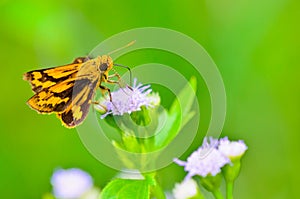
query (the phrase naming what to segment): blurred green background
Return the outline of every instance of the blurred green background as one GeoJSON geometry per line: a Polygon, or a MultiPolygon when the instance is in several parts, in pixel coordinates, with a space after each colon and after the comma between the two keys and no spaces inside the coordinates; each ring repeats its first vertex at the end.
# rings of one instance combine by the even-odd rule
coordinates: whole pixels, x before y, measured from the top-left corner
{"type": "MultiPolygon", "coordinates": [[[[32,94],[29,84],[22,80],[22,73],[33,69],[60,65],[68,63],[76,57],[85,55],[99,43],[112,35],[131,28],[151,26],[165,27],[179,31],[191,37],[203,45],[216,63],[223,77],[227,94],[228,106],[226,122],[222,136],[228,136],[232,139],[244,139],[249,148],[243,160],[241,174],[236,183],[235,198],[251,199],[256,198],[297,198],[299,180],[300,122],[300,88],[299,84],[300,72],[299,66],[300,32],[300,2],[285,0],[213,0],[161,1],[155,0],[147,2],[139,1],[86,1],[82,0],[70,1],[10,1],[1,0],[0,5],[1,83],[1,104],[0,127],[1,134],[0,155],[0,192],[1,198],[39,198],[51,189],[49,180],[54,169],[58,167],[79,167],[91,173],[97,186],[103,187],[117,171],[110,169],[93,158],[81,143],[76,131],[63,128],[55,115],[39,115],[24,103],[32,94]]],[[[172,66],[184,74],[187,78],[191,76],[193,71],[189,70],[189,65],[181,58],[170,53],[153,50],[143,50],[130,53],[120,58],[117,63],[132,66],[144,63],[156,62],[172,66]]],[[[209,94],[202,79],[198,76],[201,111],[200,135],[207,129],[210,115],[209,94]]],[[[174,164],[160,171],[160,179],[166,189],[172,189],[174,183],[182,180],[184,173],[182,168],[174,164]]],[[[199,137],[182,158],[186,158],[202,142],[199,137]]],[[[167,105],[173,100],[166,97],[162,101],[167,105]]]]}

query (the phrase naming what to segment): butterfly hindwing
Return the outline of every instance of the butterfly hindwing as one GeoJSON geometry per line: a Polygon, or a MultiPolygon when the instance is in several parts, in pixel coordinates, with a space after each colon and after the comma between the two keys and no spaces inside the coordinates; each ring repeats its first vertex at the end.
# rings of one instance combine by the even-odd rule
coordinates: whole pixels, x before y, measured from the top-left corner
{"type": "Polygon", "coordinates": [[[71,103],[65,111],[57,114],[57,116],[61,119],[62,123],[66,125],[68,127],[73,127],[79,125],[86,117],[89,111],[90,104],[92,103],[92,100],[97,87],[98,87],[99,83],[98,81],[91,81],[87,79],[81,79],[76,82],[74,88],[73,92],[72,101],[71,103]],[[83,87],[82,85],[88,85],[83,87]]]}
{"type": "Polygon", "coordinates": [[[72,99],[72,95],[75,79],[73,78],[68,79],[68,80],[55,84],[49,88],[45,88],[37,93],[32,97],[27,102],[30,107],[36,110],[41,113],[61,112],[65,110],[66,108],[70,103],[72,99]]]}

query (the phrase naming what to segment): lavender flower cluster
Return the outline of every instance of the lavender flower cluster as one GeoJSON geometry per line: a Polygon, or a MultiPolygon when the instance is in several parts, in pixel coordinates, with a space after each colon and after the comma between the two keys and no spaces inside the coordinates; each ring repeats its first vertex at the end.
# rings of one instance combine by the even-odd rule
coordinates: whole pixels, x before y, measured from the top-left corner
{"type": "Polygon", "coordinates": [[[140,83],[137,83],[137,79],[134,79],[134,81],[132,87],[129,87],[121,88],[113,92],[111,92],[112,100],[106,99],[102,100],[101,105],[97,105],[94,107],[98,110],[101,110],[104,106],[106,109],[105,113],[101,116],[102,119],[111,114],[112,115],[123,115],[126,113],[130,114],[131,113],[136,111],[140,111],[142,106],[144,106],[147,108],[151,108],[159,104],[160,102],[160,98],[158,94],[156,93],[152,93],[152,88],[151,90],[150,85],[144,85],[140,83]]]}
{"type": "Polygon", "coordinates": [[[230,163],[233,158],[242,156],[247,149],[247,147],[242,140],[236,141],[229,141],[227,137],[218,140],[211,137],[209,138],[205,138],[201,147],[200,147],[188,157],[187,161],[182,161],[178,159],[174,159],[174,162],[181,166],[184,166],[184,170],[188,172],[187,177],[186,175],[185,180],[189,179],[193,176],[198,175],[204,177],[208,175],[214,176],[221,172],[221,168],[225,165],[230,163]]]}

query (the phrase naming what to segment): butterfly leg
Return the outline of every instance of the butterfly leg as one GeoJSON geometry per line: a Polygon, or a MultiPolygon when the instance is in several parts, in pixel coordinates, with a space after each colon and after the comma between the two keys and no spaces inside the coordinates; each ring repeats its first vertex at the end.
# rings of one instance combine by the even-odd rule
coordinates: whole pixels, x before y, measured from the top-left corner
{"type": "Polygon", "coordinates": [[[103,96],[106,96],[104,95],[106,90],[107,93],[108,92],[110,98],[110,102],[112,102],[112,98],[110,89],[104,86],[101,85],[99,86],[101,90],[103,96]]]}
{"type": "Polygon", "coordinates": [[[108,76],[108,77],[107,81],[108,83],[117,84],[121,87],[122,87],[120,81],[121,83],[121,77],[118,73],[114,73],[114,74],[108,76]],[[114,78],[112,77],[117,77],[118,80],[110,80],[110,78],[114,78]]]}
{"type": "Polygon", "coordinates": [[[114,73],[114,74],[108,76],[108,78],[117,77],[119,81],[121,78],[121,77],[118,73],[114,73]]]}
{"type": "Polygon", "coordinates": [[[104,97],[104,92],[107,91],[109,93],[110,101],[115,108],[117,109],[116,105],[113,103],[110,89],[104,86],[100,85],[99,88],[100,86],[102,94],[104,97]]]}
{"type": "MultiPolygon", "coordinates": [[[[124,93],[126,93],[128,96],[128,92],[126,92],[126,90],[122,88],[119,81],[111,80],[107,79],[108,84],[109,83],[110,83],[114,84],[112,83],[117,84],[121,87],[119,88],[122,89],[124,93]]],[[[127,88],[128,88],[132,91],[134,90],[129,86],[127,84],[127,88]]]]}
{"type": "MultiPolygon", "coordinates": [[[[114,73],[114,74],[108,76],[107,82],[110,83],[114,83],[119,85],[121,89],[122,87],[122,86],[120,82],[121,82],[121,77],[118,73],[114,73]],[[116,80],[111,80],[108,78],[113,78],[111,77],[116,77],[118,78],[117,82],[116,80]]],[[[129,85],[125,83],[127,87],[131,90],[134,90],[129,85]]]]}

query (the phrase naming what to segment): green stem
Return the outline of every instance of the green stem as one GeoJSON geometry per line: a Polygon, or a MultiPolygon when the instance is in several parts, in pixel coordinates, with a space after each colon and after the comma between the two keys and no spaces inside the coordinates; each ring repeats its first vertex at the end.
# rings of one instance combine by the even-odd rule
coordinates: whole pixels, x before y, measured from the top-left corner
{"type": "Polygon", "coordinates": [[[166,199],[166,197],[160,185],[156,182],[156,184],[153,188],[153,196],[157,199],[166,199]]]}
{"type": "Polygon", "coordinates": [[[222,195],[220,190],[218,189],[212,192],[215,198],[218,199],[224,199],[222,195]]]}
{"type": "Polygon", "coordinates": [[[226,185],[226,199],[233,199],[233,183],[231,182],[227,182],[226,185]]]}
{"type": "Polygon", "coordinates": [[[156,177],[157,173],[155,172],[151,173],[143,174],[144,176],[151,188],[151,192],[153,196],[157,199],[166,199],[166,197],[163,190],[160,185],[156,179],[157,175],[156,177]]]}

